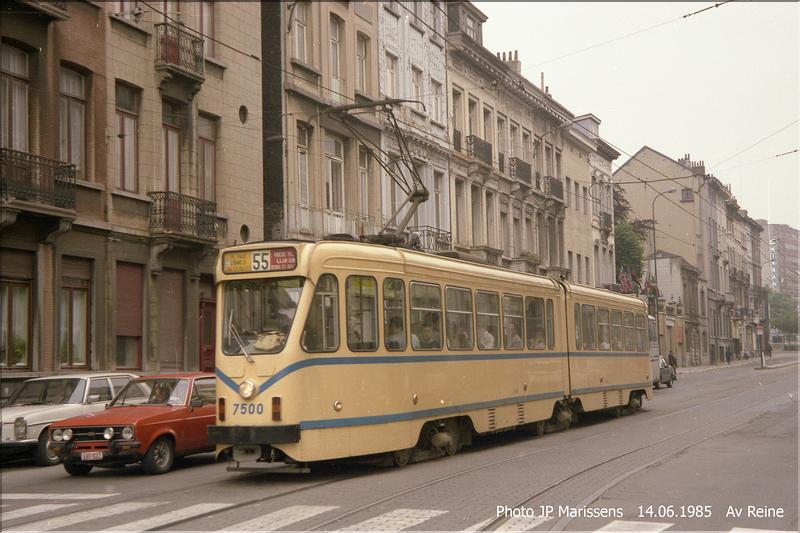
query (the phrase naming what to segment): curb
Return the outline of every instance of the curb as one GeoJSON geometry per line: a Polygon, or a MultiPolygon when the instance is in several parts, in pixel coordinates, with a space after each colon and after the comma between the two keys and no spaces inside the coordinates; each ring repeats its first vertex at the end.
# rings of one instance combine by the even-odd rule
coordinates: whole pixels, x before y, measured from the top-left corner
{"type": "Polygon", "coordinates": [[[767,370],[780,369],[792,366],[795,366],[799,364],[799,362],[795,361],[793,362],[784,363],[777,365],[767,365],[763,367],[756,367],[753,369],[757,371],[762,370],[767,370]]]}

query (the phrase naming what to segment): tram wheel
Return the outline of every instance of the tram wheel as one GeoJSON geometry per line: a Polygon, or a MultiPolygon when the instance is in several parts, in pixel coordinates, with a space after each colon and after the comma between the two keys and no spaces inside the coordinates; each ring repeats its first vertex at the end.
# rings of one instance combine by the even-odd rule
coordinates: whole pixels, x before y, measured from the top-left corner
{"type": "Polygon", "coordinates": [[[413,450],[411,447],[407,449],[392,451],[392,460],[396,466],[401,467],[408,465],[411,459],[413,450]]]}

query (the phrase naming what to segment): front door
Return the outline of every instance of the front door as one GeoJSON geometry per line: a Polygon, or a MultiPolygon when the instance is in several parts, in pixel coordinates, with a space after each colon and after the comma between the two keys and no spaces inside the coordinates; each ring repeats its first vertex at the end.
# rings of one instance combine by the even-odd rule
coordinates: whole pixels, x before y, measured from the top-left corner
{"type": "Polygon", "coordinates": [[[215,325],[215,301],[201,300],[200,305],[200,331],[199,348],[200,352],[199,357],[199,370],[206,372],[213,372],[214,368],[215,325]]]}

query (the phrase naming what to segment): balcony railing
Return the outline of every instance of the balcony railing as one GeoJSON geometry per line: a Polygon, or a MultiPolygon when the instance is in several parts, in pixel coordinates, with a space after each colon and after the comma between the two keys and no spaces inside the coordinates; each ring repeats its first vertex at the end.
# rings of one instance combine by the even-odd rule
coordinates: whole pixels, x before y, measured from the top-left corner
{"type": "Polygon", "coordinates": [[[68,209],[75,209],[75,203],[76,169],[73,165],[20,151],[4,148],[0,150],[0,191],[5,199],[13,198],[68,209]]]}
{"type": "Polygon", "coordinates": [[[147,193],[153,201],[151,206],[150,219],[150,229],[154,232],[176,233],[196,238],[213,240],[217,240],[217,216],[215,203],[175,192],[165,191],[147,193]]]}
{"type": "Polygon", "coordinates": [[[492,165],[492,145],[480,138],[474,135],[471,135],[466,138],[469,155],[490,166],[492,165]]]}
{"type": "Polygon", "coordinates": [[[505,154],[501,152],[498,152],[498,168],[501,174],[505,172],[505,154]]]}
{"type": "Polygon", "coordinates": [[[412,235],[416,235],[419,239],[421,249],[430,252],[439,252],[452,250],[452,239],[451,232],[430,226],[414,226],[407,228],[412,235]]]}
{"type": "Polygon", "coordinates": [[[605,212],[600,212],[600,226],[605,229],[609,229],[613,227],[612,221],[612,217],[611,213],[605,212]]]}
{"type": "Polygon", "coordinates": [[[563,201],[564,197],[563,184],[560,180],[552,176],[544,176],[545,193],[562,201],[563,201]]]}
{"type": "Polygon", "coordinates": [[[520,158],[512,157],[510,160],[511,176],[531,185],[531,165],[520,158]]]}
{"type": "Polygon", "coordinates": [[[175,25],[167,23],[159,23],[155,25],[156,31],[156,66],[175,68],[197,79],[204,79],[204,50],[202,38],[197,37],[175,25]]]}
{"type": "Polygon", "coordinates": [[[453,149],[457,152],[462,152],[462,131],[455,129],[453,131],[453,149]]]}

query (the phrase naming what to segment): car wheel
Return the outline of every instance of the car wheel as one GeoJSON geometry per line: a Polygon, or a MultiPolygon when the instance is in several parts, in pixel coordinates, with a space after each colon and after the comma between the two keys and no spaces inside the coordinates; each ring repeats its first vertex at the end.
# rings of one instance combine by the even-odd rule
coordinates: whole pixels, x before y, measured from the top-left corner
{"type": "Polygon", "coordinates": [[[672,389],[673,381],[670,377],[670,379],[667,383],[667,387],[672,389]]]}
{"type": "Polygon", "coordinates": [[[63,465],[67,473],[73,476],[83,476],[89,474],[93,468],[93,466],[88,464],[78,463],[71,463],[65,462],[63,465]]]}
{"type": "Polygon", "coordinates": [[[38,466],[51,466],[59,464],[61,462],[61,458],[49,449],[50,440],[49,437],[49,428],[45,428],[42,432],[39,437],[37,446],[35,452],[35,461],[38,466]]]}
{"type": "Polygon", "coordinates": [[[660,385],[660,381],[655,383],[655,389],[660,389],[661,383],[660,385]]]}
{"type": "Polygon", "coordinates": [[[143,461],[143,467],[145,472],[152,475],[162,474],[170,470],[175,459],[174,445],[171,439],[163,437],[158,439],[151,445],[146,454],[143,461]]]}

